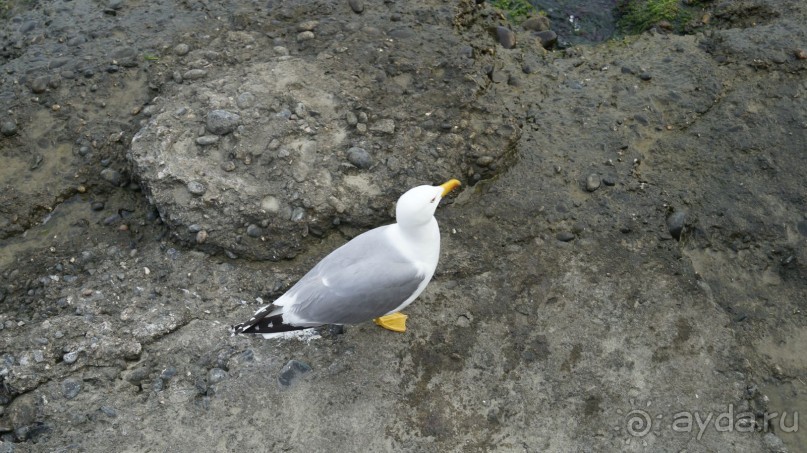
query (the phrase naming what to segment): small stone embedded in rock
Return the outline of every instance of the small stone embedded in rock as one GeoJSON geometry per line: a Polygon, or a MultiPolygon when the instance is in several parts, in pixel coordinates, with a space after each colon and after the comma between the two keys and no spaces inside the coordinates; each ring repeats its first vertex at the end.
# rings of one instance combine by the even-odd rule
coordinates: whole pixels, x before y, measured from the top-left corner
{"type": "Polygon", "coordinates": [[[370,131],[388,134],[393,134],[395,130],[395,125],[394,120],[390,119],[383,119],[376,122],[370,127],[370,131]]]}
{"type": "Polygon", "coordinates": [[[304,32],[300,32],[297,36],[297,41],[299,42],[311,40],[315,38],[314,32],[310,31],[302,31],[304,32]]]}
{"type": "Polygon", "coordinates": [[[191,181],[187,184],[187,188],[190,193],[197,196],[203,195],[207,190],[205,186],[201,182],[197,181],[191,181]]]}
{"type": "Polygon", "coordinates": [[[369,169],[372,165],[372,158],[368,152],[362,148],[357,147],[353,147],[348,150],[347,156],[350,163],[359,168],[364,169],[369,169]]]}
{"type": "Polygon", "coordinates": [[[542,46],[546,49],[550,49],[556,45],[558,38],[557,34],[554,31],[548,30],[546,31],[541,31],[534,34],[540,41],[542,46]]]}
{"type": "Polygon", "coordinates": [[[278,376],[278,381],[281,386],[288,387],[301,376],[312,371],[312,368],[304,362],[294,360],[290,360],[281,370],[278,376]]]}
{"type": "Polygon", "coordinates": [[[246,231],[247,235],[254,238],[259,238],[262,234],[263,233],[261,227],[258,226],[254,224],[250,224],[247,228],[246,231]]]}
{"type": "Polygon", "coordinates": [[[490,165],[494,160],[495,159],[491,156],[480,156],[476,161],[477,165],[484,167],[486,167],[490,165]]]}
{"type": "Polygon", "coordinates": [[[62,392],[66,399],[73,399],[78,395],[81,390],[81,384],[77,379],[67,378],[62,383],[62,392]]]}
{"type": "Polygon", "coordinates": [[[364,5],[362,0],[348,0],[349,5],[352,10],[356,13],[359,14],[363,12],[364,10],[364,5]]]}
{"type": "Polygon", "coordinates": [[[561,232],[556,235],[556,239],[563,242],[568,242],[574,240],[576,236],[573,233],[566,231],[562,232],[561,232]]]}
{"type": "Polygon", "coordinates": [[[46,91],[48,84],[49,80],[47,76],[41,76],[36,78],[31,82],[30,87],[31,91],[36,94],[40,94],[46,91]]]}
{"type": "Polygon", "coordinates": [[[594,192],[599,188],[601,183],[601,179],[599,175],[595,174],[590,174],[586,179],[586,190],[590,192],[594,192]]]}
{"type": "Polygon", "coordinates": [[[180,43],[174,47],[174,53],[179,56],[183,56],[187,54],[190,50],[189,46],[188,45],[184,43],[180,43]]]}
{"type": "Polygon", "coordinates": [[[207,76],[207,71],[203,69],[191,69],[182,74],[182,78],[185,80],[195,80],[203,78],[207,76]]]}
{"type": "Polygon", "coordinates": [[[122,178],[121,174],[117,171],[113,169],[109,168],[105,168],[100,174],[102,178],[111,184],[115,186],[120,186],[121,182],[122,182],[122,178]]]}
{"type": "Polygon", "coordinates": [[[686,213],[683,211],[676,211],[670,215],[667,219],[667,223],[668,229],[673,238],[680,240],[686,221],[686,213]]]}
{"type": "Polygon", "coordinates": [[[516,37],[514,32],[506,27],[501,26],[497,26],[496,30],[497,38],[500,44],[506,49],[513,49],[516,45],[516,37]]]}
{"type": "Polygon", "coordinates": [[[69,364],[71,364],[77,361],[78,357],[78,351],[73,351],[66,353],[63,355],[63,359],[64,363],[69,364]]]}
{"type": "Polygon", "coordinates": [[[255,96],[249,92],[245,92],[238,95],[236,99],[236,105],[240,108],[238,109],[243,109],[251,107],[255,102],[255,96]]]}
{"type": "Polygon", "coordinates": [[[0,132],[5,136],[9,137],[15,135],[17,132],[17,124],[14,120],[8,119],[9,120],[4,120],[0,126],[0,132]]]}
{"type": "Polygon", "coordinates": [[[540,32],[541,31],[547,31],[551,29],[551,24],[549,18],[545,16],[536,16],[528,19],[524,21],[521,25],[524,30],[540,32]]]}
{"type": "Polygon", "coordinates": [[[196,144],[200,145],[201,146],[208,146],[217,143],[220,139],[221,138],[217,135],[204,135],[206,136],[201,136],[196,138],[196,144]]]}
{"type": "Polygon", "coordinates": [[[220,368],[212,368],[208,373],[208,384],[215,384],[224,380],[228,377],[226,371],[220,368]]]}
{"type": "Polygon", "coordinates": [[[233,131],[239,124],[241,119],[239,115],[223,110],[212,110],[207,114],[206,128],[212,133],[218,135],[225,135],[233,131]]]}

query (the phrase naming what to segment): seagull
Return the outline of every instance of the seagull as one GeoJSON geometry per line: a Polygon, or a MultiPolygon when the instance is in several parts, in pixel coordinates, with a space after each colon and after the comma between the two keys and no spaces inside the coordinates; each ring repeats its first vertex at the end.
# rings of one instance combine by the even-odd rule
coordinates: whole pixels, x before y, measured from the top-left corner
{"type": "Polygon", "coordinates": [[[249,320],[231,327],[233,334],[260,334],[265,338],[283,337],[284,333],[328,324],[351,325],[370,320],[387,329],[398,332],[405,332],[407,315],[399,313],[421,294],[433,276],[439,259],[440,245],[440,232],[434,214],[440,200],[461,184],[458,180],[452,179],[438,186],[424,185],[411,188],[399,198],[396,207],[396,223],[379,227],[360,234],[325,257],[284,294],[272,303],[259,309],[249,320]]]}

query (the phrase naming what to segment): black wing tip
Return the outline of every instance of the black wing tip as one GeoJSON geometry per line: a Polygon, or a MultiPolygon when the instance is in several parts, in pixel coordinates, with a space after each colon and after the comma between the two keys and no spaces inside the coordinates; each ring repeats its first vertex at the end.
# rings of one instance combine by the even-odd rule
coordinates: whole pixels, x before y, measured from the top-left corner
{"type": "Polygon", "coordinates": [[[258,334],[279,333],[306,329],[311,327],[299,326],[295,326],[285,323],[281,314],[257,319],[254,317],[246,322],[232,326],[232,335],[245,334],[258,334]]]}

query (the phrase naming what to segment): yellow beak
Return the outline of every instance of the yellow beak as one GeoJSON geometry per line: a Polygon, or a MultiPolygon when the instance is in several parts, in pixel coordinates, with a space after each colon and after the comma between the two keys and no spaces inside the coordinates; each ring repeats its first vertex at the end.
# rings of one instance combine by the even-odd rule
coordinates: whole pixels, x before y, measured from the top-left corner
{"type": "Polygon", "coordinates": [[[443,190],[442,197],[444,197],[453,190],[462,184],[456,179],[452,179],[448,181],[440,185],[440,186],[443,190]]]}

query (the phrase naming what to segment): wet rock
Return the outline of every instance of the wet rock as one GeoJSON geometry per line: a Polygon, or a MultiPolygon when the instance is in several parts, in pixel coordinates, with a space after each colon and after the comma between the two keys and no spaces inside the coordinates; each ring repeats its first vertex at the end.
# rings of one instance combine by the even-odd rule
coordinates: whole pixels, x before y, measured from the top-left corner
{"type": "Polygon", "coordinates": [[[359,168],[364,169],[369,169],[372,165],[372,158],[368,152],[362,148],[357,147],[353,147],[348,150],[347,156],[349,162],[359,168]]]}
{"type": "Polygon", "coordinates": [[[208,373],[208,384],[215,384],[221,382],[227,378],[227,372],[220,368],[212,368],[208,373]]]}
{"type": "Polygon", "coordinates": [[[364,10],[364,4],[362,0],[348,0],[348,3],[350,7],[353,11],[354,12],[358,14],[362,13],[364,10]]]}
{"type": "Polygon", "coordinates": [[[683,211],[677,211],[668,216],[667,221],[667,225],[669,232],[675,240],[680,240],[681,235],[685,226],[686,220],[686,213],[683,211]]]}
{"type": "Polygon", "coordinates": [[[558,37],[554,31],[548,30],[546,31],[541,31],[534,34],[540,41],[542,46],[546,49],[550,49],[554,47],[557,43],[558,37]]]}
{"type": "Polygon", "coordinates": [[[516,45],[516,37],[514,32],[508,28],[501,26],[497,26],[496,31],[497,38],[499,43],[506,49],[513,49],[516,45]]]}
{"type": "Polygon", "coordinates": [[[549,18],[545,16],[537,16],[528,19],[521,24],[521,25],[524,30],[540,32],[541,31],[547,31],[551,29],[551,24],[549,18]]]}
{"type": "Polygon", "coordinates": [[[111,184],[117,187],[121,185],[122,181],[122,175],[117,171],[113,169],[109,168],[105,168],[100,174],[102,178],[111,184]]]}
{"type": "Polygon", "coordinates": [[[590,192],[596,191],[600,186],[601,182],[601,178],[596,174],[590,174],[586,179],[586,190],[590,192]]]}
{"type": "Polygon", "coordinates": [[[76,397],[80,393],[81,389],[81,381],[71,378],[69,378],[62,381],[62,395],[67,399],[72,399],[76,397]]]}
{"type": "Polygon", "coordinates": [[[565,232],[561,232],[556,235],[556,239],[563,242],[569,242],[575,239],[577,237],[572,232],[564,231],[565,232]]]}
{"type": "Polygon", "coordinates": [[[187,190],[192,194],[197,196],[201,196],[206,192],[207,188],[201,183],[197,181],[191,181],[187,183],[187,190]]]}
{"type": "Polygon", "coordinates": [[[212,133],[218,135],[225,135],[233,131],[238,125],[241,119],[239,115],[223,110],[213,110],[208,113],[206,125],[207,129],[212,133]]]}
{"type": "Polygon", "coordinates": [[[18,129],[17,124],[14,120],[10,119],[2,120],[2,124],[0,124],[0,131],[3,135],[8,137],[12,136],[16,134],[18,129]]]}
{"type": "Polygon", "coordinates": [[[310,372],[312,369],[309,365],[304,362],[295,360],[291,360],[285,364],[278,375],[278,381],[281,386],[288,387],[301,376],[310,372]]]}

